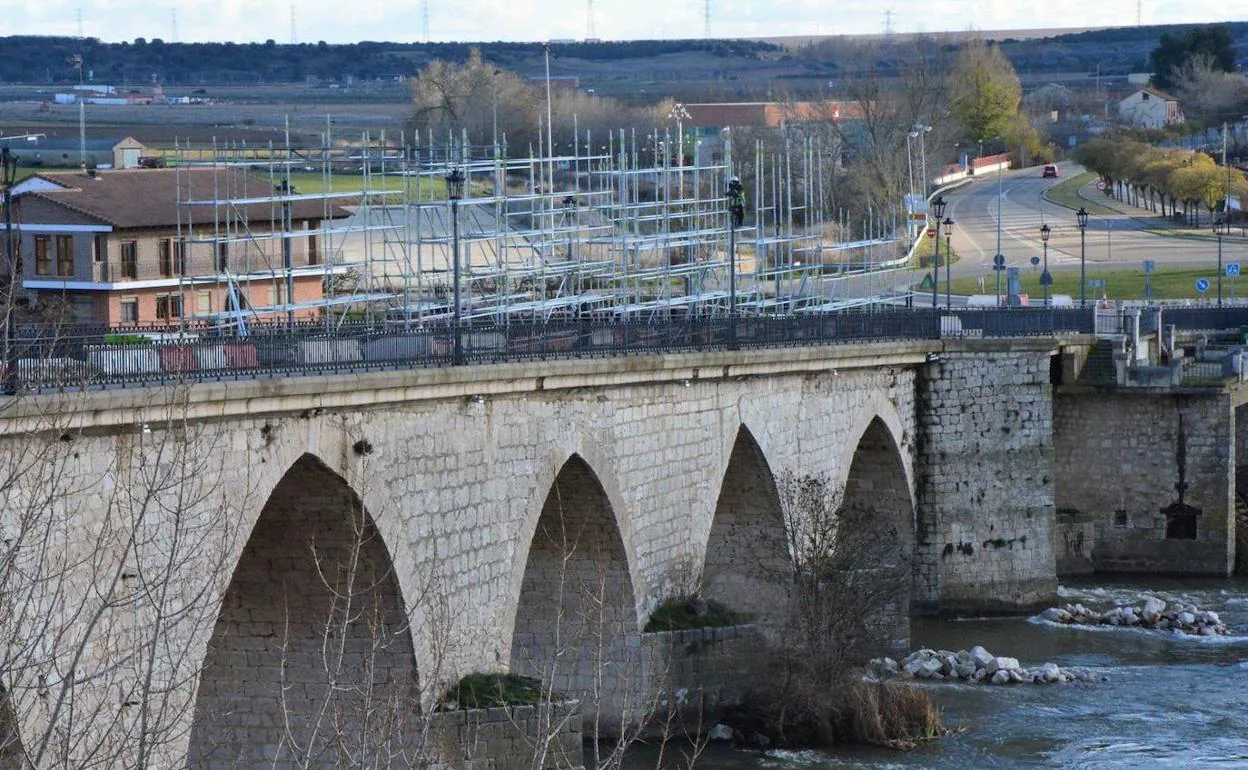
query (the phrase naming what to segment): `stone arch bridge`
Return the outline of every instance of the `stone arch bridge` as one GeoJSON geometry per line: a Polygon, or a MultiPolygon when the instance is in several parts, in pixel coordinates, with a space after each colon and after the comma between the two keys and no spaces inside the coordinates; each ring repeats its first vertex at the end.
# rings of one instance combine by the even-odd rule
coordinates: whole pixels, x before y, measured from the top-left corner
{"type": "Polygon", "coordinates": [[[781,500],[785,476],[828,479],[846,521],[885,522],[886,548],[910,566],[910,603],[919,609],[1020,609],[1054,594],[1051,365],[1055,340],[921,342],[498,365],[29,397],[0,416],[4,538],[22,543],[9,568],[3,636],[10,739],[40,766],[90,766],[91,755],[122,765],[259,766],[324,752],[400,752],[396,738],[422,729],[410,716],[429,706],[458,676],[475,671],[536,673],[557,689],[579,693],[605,687],[653,610],[665,600],[699,592],[762,618],[774,607],[764,575],[787,561],[794,511],[781,500]]]}

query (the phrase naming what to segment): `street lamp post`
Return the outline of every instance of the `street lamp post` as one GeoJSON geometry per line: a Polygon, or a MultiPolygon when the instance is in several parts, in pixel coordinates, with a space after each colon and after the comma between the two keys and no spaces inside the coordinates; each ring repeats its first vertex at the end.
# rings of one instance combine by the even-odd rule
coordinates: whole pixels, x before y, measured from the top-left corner
{"type": "Polygon", "coordinates": [[[4,362],[5,366],[1,391],[6,395],[13,395],[16,391],[15,343],[13,311],[15,288],[20,278],[21,269],[15,260],[15,250],[11,208],[12,202],[12,189],[16,179],[17,156],[6,146],[0,149],[0,181],[3,185],[3,196],[5,235],[5,255],[6,259],[0,280],[0,284],[3,288],[0,300],[4,302],[3,313],[4,335],[4,362]]]}
{"type": "Polygon", "coordinates": [[[946,245],[945,267],[946,269],[946,304],[948,309],[951,309],[951,236],[953,227],[955,223],[951,218],[946,217],[943,222],[946,245]]]}
{"type": "Polygon", "coordinates": [[[1049,275],[1047,265],[1048,243],[1051,236],[1051,227],[1046,223],[1041,226],[1040,230],[1043,247],[1043,270],[1041,278],[1043,289],[1044,307],[1048,308],[1050,304],[1049,287],[1049,275]]]}
{"type": "Polygon", "coordinates": [[[743,187],[739,177],[733,176],[728,180],[726,195],[729,218],[730,241],[729,246],[729,349],[736,349],[736,325],[737,307],[736,270],[736,229],[744,223],[743,187]]]}
{"type": "Polygon", "coordinates": [[[1223,260],[1222,237],[1221,222],[1215,220],[1213,227],[1214,232],[1217,238],[1218,248],[1217,305],[1219,309],[1223,307],[1223,260]]]}
{"type": "Polygon", "coordinates": [[[463,196],[465,177],[459,168],[455,167],[446,176],[447,192],[451,207],[452,233],[453,318],[454,334],[454,364],[462,364],[464,360],[462,345],[461,314],[461,293],[458,215],[459,202],[463,196]]]}
{"type": "Polygon", "coordinates": [[[1080,230],[1081,247],[1080,264],[1080,308],[1086,307],[1086,227],[1089,214],[1082,206],[1076,213],[1077,223],[1080,230]]]}
{"type": "MultiPolygon", "coordinates": [[[[933,283],[932,292],[932,309],[938,308],[938,293],[940,258],[940,239],[936,236],[934,247],[934,260],[932,272],[933,283]]],[[[933,226],[938,227],[947,207],[947,202],[939,195],[931,204],[933,213],[935,218],[933,226]]],[[[948,262],[948,254],[945,261],[948,262]]]]}

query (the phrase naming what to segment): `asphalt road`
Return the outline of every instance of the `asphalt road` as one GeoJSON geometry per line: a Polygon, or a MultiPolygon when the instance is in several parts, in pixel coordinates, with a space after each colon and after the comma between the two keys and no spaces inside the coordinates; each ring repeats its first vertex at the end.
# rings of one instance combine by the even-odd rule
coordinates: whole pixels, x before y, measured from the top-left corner
{"type": "MultiPolygon", "coordinates": [[[[961,259],[952,267],[953,277],[983,275],[991,282],[993,257],[998,251],[998,240],[1007,265],[1031,270],[1030,258],[1043,256],[1040,226],[1047,222],[1052,229],[1047,262],[1051,271],[1078,269],[1080,261],[1080,232],[1073,211],[1045,200],[1041,193],[1063,180],[1041,178],[1039,167],[991,175],[945,196],[949,203],[945,216],[956,220],[951,244],[961,259]]],[[[1165,227],[1169,224],[1139,208],[1130,214],[1089,217],[1086,235],[1086,257],[1088,269],[1142,269],[1143,259],[1188,267],[1209,265],[1212,279],[1216,273],[1218,244],[1215,239],[1175,237],[1146,232],[1147,228],[1165,227]]],[[[1223,261],[1248,263],[1248,240],[1237,237],[1223,240],[1223,261]]],[[[1072,163],[1060,164],[1062,179],[1083,169],[1072,163]]]]}

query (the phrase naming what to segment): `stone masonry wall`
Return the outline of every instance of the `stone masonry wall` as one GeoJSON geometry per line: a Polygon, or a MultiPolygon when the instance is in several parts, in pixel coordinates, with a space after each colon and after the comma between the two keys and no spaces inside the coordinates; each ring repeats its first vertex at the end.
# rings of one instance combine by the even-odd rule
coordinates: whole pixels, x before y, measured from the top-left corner
{"type": "Polygon", "coordinates": [[[573,702],[433,713],[429,718],[431,742],[440,749],[440,760],[428,765],[435,770],[580,770],[584,762],[582,723],[578,702],[573,702]]]}
{"type": "Polygon", "coordinates": [[[1230,395],[1221,391],[1173,393],[1118,391],[1058,393],[1055,397],[1056,501],[1063,540],[1097,571],[1229,575],[1234,566],[1234,524],[1235,438],[1238,432],[1230,395]],[[1191,516],[1192,529],[1184,534],[1173,520],[1175,516],[1191,516]]]}
{"type": "Polygon", "coordinates": [[[764,635],[752,624],[725,627],[646,633],[641,636],[641,645],[647,656],[647,698],[654,715],[660,720],[673,708],[683,728],[706,730],[726,706],[740,703],[753,677],[757,675],[765,648],[764,635]]]}
{"type": "Polygon", "coordinates": [[[916,590],[919,605],[933,611],[992,610],[1014,611],[1046,603],[1057,591],[1052,540],[1053,503],[1051,387],[1049,383],[1051,349],[1045,345],[967,342],[963,348],[950,346],[927,369],[920,383],[919,426],[919,507],[916,590]]]}

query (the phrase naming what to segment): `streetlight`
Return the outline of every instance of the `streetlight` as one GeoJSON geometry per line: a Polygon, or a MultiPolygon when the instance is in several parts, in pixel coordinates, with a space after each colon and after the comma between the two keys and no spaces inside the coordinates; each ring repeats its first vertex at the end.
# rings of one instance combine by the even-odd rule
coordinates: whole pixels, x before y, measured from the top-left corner
{"type": "Polygon", "coordinates": [[[736,349],[736,320],[737,310],[736,303],[737,299],[736,280],[736,229],[744,223],[743,186],[738,176],[734,176],[729,179],[725,193],[729,217],[730,242],[729,247],[729,345],[730,349],[736,349]]]}
{"type": "Polygon", "coordinates": [[[446,176],[447,192],[451,207],[452,219],[452,240],[453,250],[452,254],[453,290],[454,364],[464,363],[462,344],[461,324],[460,269],[458,214],[459,201],[463,198],[465,177],[459,167],[455,167],[446,176]]]}
{"type": "Polygon", "coordinates": [[[947,308],[951,309],[951,236],[953,227],[955,223],[951,218],[946,217],[943,222],[946,245],[946,256],[945,260],[946,276],[946,302],[947,308]]]}
{"type": "Polygon", "coordinates": [[[1086,307],[1086,227],[1089,214],[1083,206],[1076,213],[1077,223],[1080,230],[1081,244],[1080,271],[1080,308],[1086,307]]]}
{"type": "MultiPolygon", "coordinates": [[[[933,280],[932,293],[932,306],[934,309],[938,307],[938,291],[940,260],[939,248],[940,242],[937,236],[934,246],[934,260],[932,274],[933,280]]],[[[947,204],[942,195],[938,196],[931,204],[933,213],[935,217],[934,225],[939,226],[942,217],[944,216],[947,204]]],[[[945,259],[948,261],[948,254],[945,259]]]]}
{"type": "Polygon", "coordinates": [[[1223,307],[1223,261],[1222,238],[1221,221],[1215,220],[1213,226],[1214,232],[1217,238],[1218,248],[1217,305],[1219,309],[1223,307]]]}
{"type": "Polygon", "coordinates": [[[1040,230],[1043,247],[1043,269],[1041,280],[1043,287],[1044,307],[1048,308],[1050,304],[1049,290],[1050,277],[1047,266],[1048,243],[1051,236],[1051,227],[1046,223],[1041,226],[1040,230]]]}
{"type": "Polygon", "coordinates": [[[5,348],[4,353],[5,371],[1,390],[4,395],[13,395],[16,391],[16,370],[14,358],[13,310],[14,300],[14,289],[20,277],[21,267],[15,260],[14,238],[11,212],[12,198],[12,189],[16,180],[17,157],[7,145],[0,149],[0,172],[2,172],[3,194],[6,260],[0,282],[3,287],[3,294],[0,298],[4,303],[3,314],[5,348]]]}

